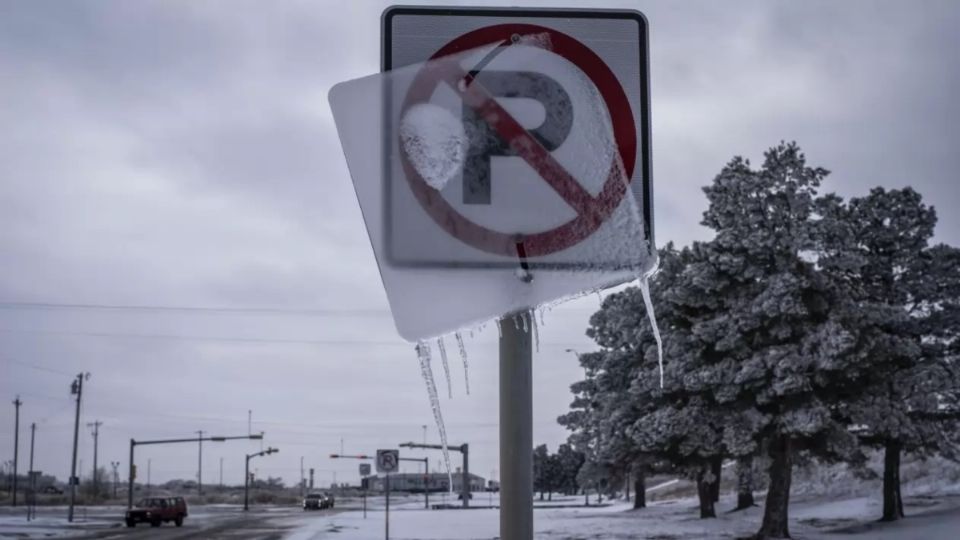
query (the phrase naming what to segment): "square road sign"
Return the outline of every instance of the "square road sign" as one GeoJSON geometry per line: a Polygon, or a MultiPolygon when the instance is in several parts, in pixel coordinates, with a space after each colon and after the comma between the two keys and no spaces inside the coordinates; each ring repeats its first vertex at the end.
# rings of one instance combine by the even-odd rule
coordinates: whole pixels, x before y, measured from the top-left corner
{"type": "Polygon", "coordinates": [[[399,450],[395,449],[378,449],[376,459],[376,468],[378,473],[389,474],[394,473],[398,470],[399,462],[399,450]]]}

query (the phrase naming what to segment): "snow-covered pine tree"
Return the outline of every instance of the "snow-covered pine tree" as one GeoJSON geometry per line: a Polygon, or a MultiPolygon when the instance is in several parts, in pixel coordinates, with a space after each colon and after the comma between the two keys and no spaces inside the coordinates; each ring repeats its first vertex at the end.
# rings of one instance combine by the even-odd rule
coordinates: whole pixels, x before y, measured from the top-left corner
{"type": "Polygon", "coordinates": [[[579,452],[575,451],[570,444],[564,443],[559,446],[556,455],[557,461],[560,468],[560,488],[563,493],[567,495],[572,495],[576,494],[579,488],[577,481],[577,476],[584,461],[584,456],[579,452]]]}
{"type": "MultiPolygon", "coordinates": [[[[789,538],[788,510],[794,455],[802,449],[820,457],[850,459],[856,457],[857,442],[834,412],[836,405],[858,394],[859,358],[848,354],[854,344],[838,319],[837,301],[828,281],[820,275],[810,258],[816,247],[816,213],[818,190],[828,171],[810,167],[796,143],[782,144],[766,152],[763,165],[755,171],[744,158],[734,158],[705,190],[709,203],[703,223],[717,234],[709,244],[710,256],[698,258],[689,269],[696,289],[681,301],[697,313],[690,333],[704,346],[710,369],[704,369],[705,385],[725,409],[736,411],[745,427],[735,432],[749,435],[736,443],[762,445],[770,456],[769,481],[763,520],[757,538],[789,538]]],[[[733,447],[731,454],[740,455],[750,453],[733,447]]]]}
{"type": "MultiPolygon", "coordinates": [[[[696,479],[701,496],[701,517],[714,517],[719,477],[718,471],[724,452],[722,445],[723,423],[720,417],[714,414],[708,400],[695,396],[691,399],[683,382],[689,371],[697,367],[696,353],[684,349],[692,340],[680,336],[689,326],[681,314],[672,312],[667,296],[680,286],[680,279],[692,253],[689,249],[679,252],[669,244],[660,251],[661,269],[652,282],[652,292],[667,347],[666,386],[661,388],[655,343],[639,289],[633,287],[607,297],[601,309],[591,319],[588,333],[603,349],[589,355],[580,355],[590,379],[574,385],[575,399],[572,412],[559,420],[568,427],[589,426],[595,446],[597,465],[613,479],[633,475],[637,493],[644,491],[643,477],[652,467],[669,469],[696,479]],[[717,418],[711,423],[702,422],[711,415],[717,418]],[[587,400],[585,390],[593,393],[587,400]]],[[[634,498],[642,506],[643,498],[634,498]]]]}
{"type": "Polygon", "coordinates": [[[820,267],[851,305],[844,325],[855,338],[859,354],[867,358],[870,369],[869,390],[843,407],[862,443],[884,451],[883,494],[883,521],[892,521],[904,517],[899,474],[901,453],[954,455],[955,449],[951,436],[956,430],[956,416],[946,411],[959,410],[955,392],[960,381],[949,354],[950,320],[960,285],[960,266],[955,249],[945,246],[929,247],[936,221],[934,209],[924,204],[921,195],[912,189],[892,190],[874,188],[867,196],[851,199],[847,205],[835,198],[822,202],[820,267]]]}

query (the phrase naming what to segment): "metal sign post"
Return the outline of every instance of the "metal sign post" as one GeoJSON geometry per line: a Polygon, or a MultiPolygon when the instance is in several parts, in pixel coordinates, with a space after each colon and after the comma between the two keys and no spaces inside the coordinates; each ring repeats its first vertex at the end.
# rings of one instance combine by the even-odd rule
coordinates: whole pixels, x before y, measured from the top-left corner
{"type": "Polygon", "coordinates": [[[505,540],[528,540],[533,538],[533,513],[532,358],[531,335],[514,323],[513,319],[522,315],[518,313],[505,318],[501,324],[502,332],[499,343],[499,408],[501,483],[500,492],[500,539],[505,540]]]}
{"type": "Polygon", "coordinates": [[[363,506],[363,516],[365,520],[367,516],[367,501],[368,477],[371,472],[371,466],[367,463],[361,463],[359,466],[359,471],[362,481],[362,486],[363,490],[362,494],[363,506]]]}
{"type": "Polygon", "coordinates": [[[385,538],[389,540],[389,520],[390,498],[390,474],[397,471],[399,464],[399,450],[395,449],[378,449],[376,456],[376,464],[377,472],[385,474],[385,538]]]}
{"type": "Polygon", "coordinates": [[[385,539],[389,540],[389,527],[390,505],[390,474],[386,472],[385,477],[385,539]]]}

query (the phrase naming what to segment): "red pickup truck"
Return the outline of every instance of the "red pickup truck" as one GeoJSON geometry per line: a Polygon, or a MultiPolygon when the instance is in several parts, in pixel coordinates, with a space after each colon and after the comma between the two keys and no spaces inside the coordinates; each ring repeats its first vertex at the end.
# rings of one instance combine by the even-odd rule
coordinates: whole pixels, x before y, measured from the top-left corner
{"type": "Polygon", "coordinates": [[[181,497],[152,497],[142,499],[131,509],[126,512],[125,521],[127,527],[135,527],[138,522],[147,522],[153,527],[158,527],[165,522],[174,522],[177,527],[182,526],[184,518],[188,515],[186,501],[181,497]]]}

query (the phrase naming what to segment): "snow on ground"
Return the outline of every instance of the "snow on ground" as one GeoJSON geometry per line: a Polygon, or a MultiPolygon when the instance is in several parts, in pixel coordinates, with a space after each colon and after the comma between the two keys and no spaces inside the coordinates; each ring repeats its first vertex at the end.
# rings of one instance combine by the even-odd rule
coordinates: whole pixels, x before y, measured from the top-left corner
{"type": "MultiPolygon", "coordinates": [[[[605,507],[569,508],[546,507],[535,510],[536,539],[541,540],[711,539],[744,537],[756,532],[763,514],[760,507],[732,514],[726,513],[734,504],[733,498],[723,498],[718,508],[718,519],[699,520],[696,499],[684,499],[657,502],[642,510],[632,510],[629,504],[618,502],[605,507]]],[[[952,540],[960,539],[960,497],[949,496],[915,501],[906,508],[909,517],[900,523],[890,524],[875,523],[879,512],[878,501],[868,497],[832,500],[821,498],[796,501],[791,507],[791,530],[794,538],[813,540],[855,539],[952,540]]],[[[390,512],[390,538],[397,540],[492,540],[499,536],[498,509],[481,508],[468,510],[443,510],[403,509],[390,512]]],[[[384,512],[379,508],[364,519],[361,512],[352,511],[332,516],[304,516],[295,520],[296,529],[287,536],[287,540],[366,540],[384,537],[384,512]]]]}
{"type": "Polygon", "coordinates": [[[55,538],[73,535],[77,533],[63,518],[42,517],[27,523],[23,516],[0,516],[0,538],[27,538],[34,537],[55,538]]]}
{"type": "Polygon", "coordinates": [[[76,516],[75,522],[68,522],[65,515],[61,516],[40,516],[27,522],[24,514],[0,515],[0,540],[15,538],[62,538],[75,536],[120,526],[120,519],[115,517],[89,516],[76,516]]]}

